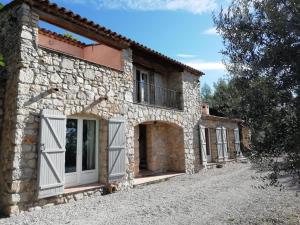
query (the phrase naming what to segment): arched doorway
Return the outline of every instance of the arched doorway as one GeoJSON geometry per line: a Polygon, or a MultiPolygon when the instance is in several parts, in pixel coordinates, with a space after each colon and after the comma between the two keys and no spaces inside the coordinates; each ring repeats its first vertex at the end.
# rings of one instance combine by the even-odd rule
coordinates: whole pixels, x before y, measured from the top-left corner
{"type": "Polygon", "coordinates": [[[148,121],[150,122],[145,122],[138,125],[134,128],[135,141],[134,145],[135,165],[134,169],[135,177],[147,176],[153,174],[171,172],[184,172],[185,170],[184,138],[182,128],[172,123],[163,122],[159,121],[148,121]]]}

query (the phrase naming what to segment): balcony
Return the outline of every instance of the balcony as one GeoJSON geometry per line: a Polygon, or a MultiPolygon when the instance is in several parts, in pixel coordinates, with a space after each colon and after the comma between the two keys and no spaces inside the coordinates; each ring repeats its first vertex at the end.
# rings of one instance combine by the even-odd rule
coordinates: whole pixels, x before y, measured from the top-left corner
{"type": "Polygon", "coordinates": [[[169,89],[151,84],[142,80],[143,81],[140,81],[134,80],[134,103],[160,107],[174,109],[182,109],[181,98],[182,100],[182,93],[176,90],[169,89]]]}

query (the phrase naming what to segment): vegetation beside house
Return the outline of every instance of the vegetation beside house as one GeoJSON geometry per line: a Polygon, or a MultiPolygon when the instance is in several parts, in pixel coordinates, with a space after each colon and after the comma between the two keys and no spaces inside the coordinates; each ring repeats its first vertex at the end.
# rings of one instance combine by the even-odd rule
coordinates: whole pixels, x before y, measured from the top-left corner
{"type": "Polygon", "coordinates": [[[300,67],[299,61],[300,47],[300,6],[298,0],[266,0],[262,1],[248,0],[233,0],[229,8],[220,12],[215,18],[217,29],[223,39],[225,47],[223,53],[226,58],[227,69],[231,76],[231,82],[234,87],[234,92],[240,96],[238,107],[234,104],[230,107],[241,115],[250,127],[251,131],[251,142],[255,159],[264,162],[268,161],[268,165],[273,169],[272,182],[276,183],[278,177],[282,172],[297,176],[300,183],[300,67]]]}

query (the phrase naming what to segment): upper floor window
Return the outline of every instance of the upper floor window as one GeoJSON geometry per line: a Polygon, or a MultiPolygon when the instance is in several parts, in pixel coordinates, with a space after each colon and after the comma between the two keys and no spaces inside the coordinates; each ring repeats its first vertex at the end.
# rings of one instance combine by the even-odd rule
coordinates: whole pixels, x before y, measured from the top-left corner
{"type": "Polygon", "coordinates": [[[134,101],[137,103],[152,105],[171,108],[180,108],[181,104],[181,92],[178,91],[172,88],[172,84],[169,83],[165,76],[151,71],[139,68],[135,68],[134,92],[134,101]]]}

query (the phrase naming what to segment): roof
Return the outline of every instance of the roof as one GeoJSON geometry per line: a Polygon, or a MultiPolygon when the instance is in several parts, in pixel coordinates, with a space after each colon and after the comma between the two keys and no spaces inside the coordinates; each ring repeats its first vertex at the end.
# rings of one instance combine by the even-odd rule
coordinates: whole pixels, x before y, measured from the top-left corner
{"type": "Polygon", "coordinates": [[[82,48],[87,46],[86,44],[77,40],[66,36],[43,28],[39,28],[39,33],[50,37],[56,39],[60,41],[66,42],[66,43],[74,45],[82,48]]]}
{"type": "Polygon", "coordinates": [[[238,123],[242,123],[245,122],[241,119],[236,118],[222,117],[210,115],[202,115],[202,119],[205,120],[219,121],[232,122],[238,123]]]}
{"type": "MultiPolygon", "coordinates": [[[[120,44],[125,47],[130,47],[135,49],[144,51],[147,53],[160,58],[160,59],[180,67],[196,75],[201,76],[205,74],[203,72],[189,66],[180,62],[160,53],[137,42],[119,34],[110,30],[83,17],[63,7],[59,7],[56,3],[52,3],[48,0],[15,0],[4,7],[4,9],[16,4],[25,3],[29,4],[29,5],[38,10],[39,10],[38,14],[46,13],[52,16],[63,18],[74,25],[78,26],[83,27],[88,30],[104,37],[120,44]]],[[[57,21],[54,19],[52,18],[52,21],[57,21]]]]}

